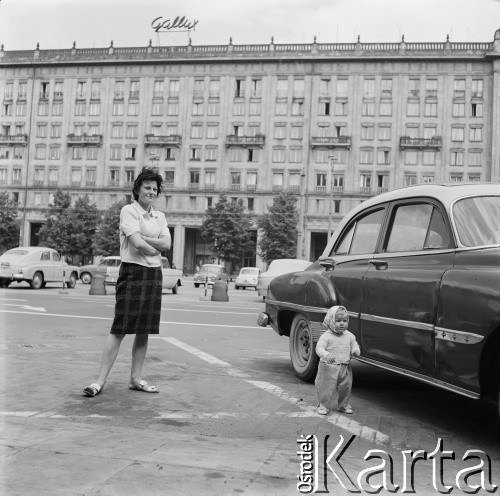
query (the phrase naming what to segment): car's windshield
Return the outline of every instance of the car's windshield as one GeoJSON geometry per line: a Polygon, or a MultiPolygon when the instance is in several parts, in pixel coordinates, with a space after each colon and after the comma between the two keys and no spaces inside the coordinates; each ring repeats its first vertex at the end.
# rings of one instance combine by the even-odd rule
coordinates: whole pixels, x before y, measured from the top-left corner
{"type": "Polygon", "coordinates": [[[206,272],[215,273],[220,271],[221,269],[220,267],[210,266],[202,266],[202,269],[201,267],[200,272],[206,272]]]}
{"type": "Polygon", "coordinates": [[[480,246],[495,244],[500,244],[500,196],[482,196],[462,199],[456,202],[453,208],[453,215],[459,239],[462,244],[467,247],[480,246]]]}
{"type": "Polygon", "coordinates": [[[246,269],[241,269],[240,274],[241,275],[258,275],[259,270],[255,268],[244,268],[246,269]]]}

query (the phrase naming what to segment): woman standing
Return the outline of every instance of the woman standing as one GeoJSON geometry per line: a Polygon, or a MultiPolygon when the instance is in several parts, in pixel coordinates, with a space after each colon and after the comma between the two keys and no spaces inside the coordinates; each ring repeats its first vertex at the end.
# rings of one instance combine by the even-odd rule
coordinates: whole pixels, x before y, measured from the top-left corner
{"type": "Polygon", "coordinates": [[[101,392],[116,358],[122,341],[126,334],[135,334],[132,350],[132,362],[129,389],[158,394],[159,390],[142,379],[142,370],[147,350],[149,334],[159,334],[162,291],[161,251],[170,250],[171,239],[165,215],[153,209],[152,204],[162,190],[162,176],[152,169],[143,168],[134,183],[133,190],[134,202],[123,207],[120,214],[120,249],[121,265],[116,287],[115,315],[109,336],[102,355],[99,378],[84,389],[84,393],[91,398],[101,392]]]}

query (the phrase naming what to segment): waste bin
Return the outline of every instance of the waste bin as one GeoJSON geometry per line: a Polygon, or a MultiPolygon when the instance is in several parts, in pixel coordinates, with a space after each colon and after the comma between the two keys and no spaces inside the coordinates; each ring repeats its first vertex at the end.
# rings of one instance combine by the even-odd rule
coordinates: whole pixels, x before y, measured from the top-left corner
{"type": "Polygon", "coordinates": [[[105,286],[106,268],[95,268],[92,272],[91,287],[89,291],[89,295],[105,295],[107,294],[105,286]]]}

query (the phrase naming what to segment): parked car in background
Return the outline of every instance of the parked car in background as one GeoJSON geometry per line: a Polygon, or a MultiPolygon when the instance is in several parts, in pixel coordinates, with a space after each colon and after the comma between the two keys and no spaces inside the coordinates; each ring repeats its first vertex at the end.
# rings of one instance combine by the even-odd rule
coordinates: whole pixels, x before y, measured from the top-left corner
{"type": "Polygon", "coordinates": [[[78,267],[70,265],[63,261],[57,251],[51,248],[37,246],[35,247],[20,247],[9,250],[0,257],[0,287],[6,288],[13,282],[20,282],[25,281],[29,283],[32,289],[39,289],[45,287],[47,283],[54,283],[63,284],[63,277],[68,288],[74,288],[79,274],[78,267]]]}
{"type": "Polygon", "coordinates": [[[277,277],[270,283],[265,312],[258,317],[261,325],[270,324],[279,335],[288,337],[292,365],[297,375],[304,380],[314,381],[318,359],[314,349],[324,329],[321,323],[329,307],[342,304],[350,312],[349,330],[354,333],[361,347],[361,361],[476,399],[500,400],[500,188],[498,184],[463,184],[458,185],[425,185],[406,188],[379,195],[364,202],[345,216],[338,226],[319,260],[305,271],[277,277]]]}
{"type": "Polygon", "coordinates": [[[91,264],[80,267],[80,278],[83,284],[91,284],[93,271],[98,270],[107,270],[108,267],[119,267],[121,260],[119,256],[106,256],[97,264],[91,264]]]}
{"type": "MultiPolygon", "coordinates": [[[[182,270],[178,269],[172,269],[166,256],[161,258],[162,264],[162,273],[163,277],[162,288],[172,290],[173,295],[178,293],[178,289],[182,284],[182,270]]],[[[119,275],[120,264],[116,265],[108,266],[105,279],[105,284],[110,285],[115,285],[119,275]]]]}
{"type": "Polygon", "coordinates": [[[201,285],[206,285],[208,286],[213,285],[214,282],[221,278],[227,282],[228,280],[228,276],[226,271],[225,266],[217,264],[203,264],[199,271],[194,275],[194,285],[197,289],[201,285]]]}
{"type": "Polygon", "coordinates": [[[258,295],[263,297],[264,300],[266,297],[268,287],[271,280],[280,275],[302,270],[303,270],[312,264],[310,261],[298,259],[279,259],[271,262],[266,272],[261,272],[259,275],[257,287],[258,295]]]}
{"type": "Polygon", "coordinates": [[[245,289],[249,287],[257,289],[258,278],[260,273],[260,269],[253,267],[245,267],[240,270],[239,274],[235,280],[235,289],[238,290],[241,288],[245,289]]]}

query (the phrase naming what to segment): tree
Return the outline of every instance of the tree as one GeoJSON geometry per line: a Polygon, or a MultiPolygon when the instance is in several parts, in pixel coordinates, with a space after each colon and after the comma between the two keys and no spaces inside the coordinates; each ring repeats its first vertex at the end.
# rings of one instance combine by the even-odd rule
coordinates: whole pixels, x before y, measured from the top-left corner
{"type": "Polygon", "coordinates": [[[297,236],[297,227],[299,216],[296,207],[297,197],[289,193],[280,193],[274,200],[273,205],[269,208],[269,212],[260,217],[258,221],[258,226],[263,232],[259,245],[259,254],[267,264],[276,259],[289,258],[296,258],[297,236]]]}
{"type": "Polygon", "coordinates": [[[119,231],[120,213],[121,209],[127,203],[123,202],[117,202],[110,206],[108,210],[105,211],[97,227],[93,240],[93,249],[95,255],[109,256],[118,254],[120,249],[119,231]]]}
{"type": "Polygon", "coordinates": [[[14,247],[18,246],[20,234],[19,227],[19,222],[17,216],[17,205],[7,192],[0,192],[0,253],[14,247]]]}
{"type": "Polygon", "coordinates": [[[39,232],[39,239],[40,245],[52,248],[63,254],[66,254],[65,250],[66,246],[68,216],[65,214],[71,204],[71,197],[69,193],[65,193],[61,190],[57,190],[54,195],[53,203],[50,205],[48,217],[46,222],[41,228],[39,232]]]}
{"type": "Polygon", "coordinates": [[[236,202],[229,201],[225,195],[221,194],[217,203],[213,206],[208,208],[202,225],[200,230],[201,234],[206,241],[214,246],[214,251],[218,258],[231,263],[232,266],[240,261],[246,252],[251,250],[251,238],[250,233],[252,225],[251,217],[245,213],[243,203],[241,199],[236,202]]]}

